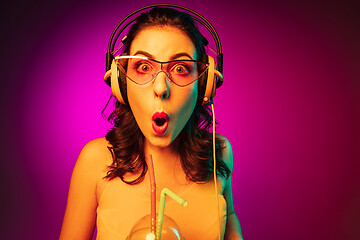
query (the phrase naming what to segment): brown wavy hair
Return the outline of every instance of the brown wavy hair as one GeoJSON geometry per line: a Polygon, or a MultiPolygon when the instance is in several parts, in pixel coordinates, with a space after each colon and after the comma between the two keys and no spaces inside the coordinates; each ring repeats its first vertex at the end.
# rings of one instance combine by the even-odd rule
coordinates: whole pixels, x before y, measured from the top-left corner
{"type": "MultiPolygon", "coordinates": [[[[143,180],[148,168],[145,160],[144,149],[144,136],[138,126],[129,105],[122,104],[117,101],[115,105],[115,109],[107,119],[115,126],[106,134],[106,139],[112,145],[109,149],[112,155],[113,161],[105,178],[112,179],[118,177],[127,184],[137,184],[143,180]],[[134,181],[127,181],[124,177],[126,173],[134,173],[139,175],[134,181]]],[[[203,105],[202,100],[205,91],[206,81],[206,75],[198,80],[199,92],[197,102],[194,110],[189,120],[175,140],[177,142],[181,165],[188,179],[194,182],[201,183],[209,181],[213,173],[212,134],[209,130],[212,126],[212,119],[209,104],[203,105]]],[[[205,48],[207,41],[200,32],[189,14],[169,8],[154,8],[137,17],[136,21],[131,27],[124,43],[124,54],[129,53],[130,47],[133,40],[140,31],[149,27],[157,27],[170,26],[175,27],[187,34],[192,41],[196,49],[198,60],[202,60],[206,59],[205,48]]],[[[223,161],[221,152],[223,144],[220,139],[216,137],[216,157],[217,173],[227,178],[230,174],[230,170],[223,161]]],[[[126,83],[120,83],[123,98],[127,103],[126,83]]]]}

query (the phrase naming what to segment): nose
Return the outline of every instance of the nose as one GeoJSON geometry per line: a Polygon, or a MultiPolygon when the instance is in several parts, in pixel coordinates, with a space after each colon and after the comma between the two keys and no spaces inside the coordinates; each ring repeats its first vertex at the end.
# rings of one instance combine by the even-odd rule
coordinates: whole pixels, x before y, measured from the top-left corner
{"type": "Polygon", "coordinates": [[[153,84],[153,86],[155,97],[158,97],[164,100],[169,98],[169,81],[166,79],[168,78],[167,74],[163,71],[159,71],[159,72],[155,77],[153,84]]]}

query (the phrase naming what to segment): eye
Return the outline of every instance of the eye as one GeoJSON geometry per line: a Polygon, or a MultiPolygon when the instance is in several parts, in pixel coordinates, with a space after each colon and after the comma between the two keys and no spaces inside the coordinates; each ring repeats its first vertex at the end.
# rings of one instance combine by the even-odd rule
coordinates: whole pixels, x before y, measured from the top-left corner
{"type": "Polygon", "coordinates": [[[140,62],[136,64],[136,70],[140,73],[147,73],[151,72],[153,68],[151,64],[148,62],[143,62],[145,61],[141,62],[140,62]]]}
{"type": "Polygon", "coordinates": [[[189,69],[188,68],[185,64],[179,63],[180,64],[175,64],[177,65],[173,66],[171,71],[175,73],[176,74],[181,74],[179,75],[187,74],[189,73],[189,69]]]}

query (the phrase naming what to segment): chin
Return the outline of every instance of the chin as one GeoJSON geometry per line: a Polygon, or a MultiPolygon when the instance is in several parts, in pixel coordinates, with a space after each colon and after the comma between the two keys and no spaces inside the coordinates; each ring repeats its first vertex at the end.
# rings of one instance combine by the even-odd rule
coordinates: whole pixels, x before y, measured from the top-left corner
{"type": "Polygon", "coordinates": [[[171,146],[173,142],[173,138],[170,136],[155,136],[157,137],[152,137],[149,139],[147,139],[148,143],[152,146],[159,148],[165,148],[171,146]]]}

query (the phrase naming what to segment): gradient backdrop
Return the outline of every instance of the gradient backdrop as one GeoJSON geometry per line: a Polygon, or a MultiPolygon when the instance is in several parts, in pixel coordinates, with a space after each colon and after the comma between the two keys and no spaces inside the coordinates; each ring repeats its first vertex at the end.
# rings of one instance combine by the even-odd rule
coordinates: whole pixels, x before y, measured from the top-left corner
{"type": "MultiPolygon", "coordinates": [[[[218,132],[228,137],[232,144],[234,153],[234,168],[233,185],[235,208],[243,229],[244,238],[250,240],[275,239],[360,239],[360,82],[360,36],[359,3],[347,1],[213,1],[179,1],[171,1],[197,10],[210,20],[218,31],[223,43],[225,84],[218,91],[215,100],[216,117],[220,124],[218,132]]],[[[1,171],[1,239],[57,239],[60,230],[72,168],[83,145],[90,140],[104,135],[110,126],[100,115],[111,91],[103,82],[105,55],[110,34],[118,22],[131,11],[156,1],[36,1],[10,2],[1,7],[2,36],[1,41],[1,171]]]]}

